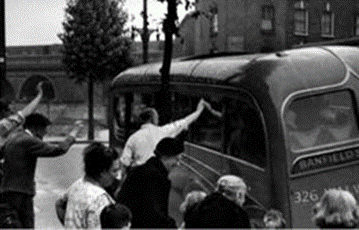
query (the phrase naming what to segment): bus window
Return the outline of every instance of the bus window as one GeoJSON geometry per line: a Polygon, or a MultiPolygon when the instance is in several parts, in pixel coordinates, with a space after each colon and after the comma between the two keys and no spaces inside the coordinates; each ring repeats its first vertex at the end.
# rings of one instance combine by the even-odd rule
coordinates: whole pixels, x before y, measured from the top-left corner
{"type": "MultiPolygon", "coordinates": [[[[173,103],[172,110],[172,121],[175,121],[183,118],[187,116],[192,113],[193,113],[193,110],[191,110],[192,106],[191,99],[190,97],[182,94],[177,93],[173,93],[172,96],[172,105],[173,103]]],[[[190,139],[189,136],[189,132],[187,131],[183,131],[178,137],[179,139],[184,141],[190,139]]]]}
{"type": "Polygon", "coordinates": [[[131,124],[135,127],[139,128],[139,122],[138,118],[142,110],[147,107],[152,107],[154,104],[154,96],[150,94],[134,93],[133,102],[132,101],[131,112],[131,124]]]}
{"type": "Polygon", "coordinates": [[[185,117],[193,112],[192,108],[191,99],[190,97],[182,94],[176,93],[175,92],[172,96],[172,101],[174,106],[172,106],[173,111],[172,112],[172,119],[173,121],[181,119],[185,117]]]}
{"type": "Polygon", "coordinates": [[[119,126],[123,127],[125,122],[125,111],[126,107],[125,100],[125,95],[122,95],[122,94],[117,98],[119,99],[115,102],[116,104],[115,110],[116,109],[115,115],[115,119],[116,119],[119,126]]]}
{"type": "Polygon", "coordinates": [[[355,116],[353,98],[349,91],[342,91],[338,92],[296,99],[285,111],[284,116],[285,126],[291,150],[295,151],[314,147],[346,141],[357,138],[359,137],[357,122],[355,116]]]}
{"type": "MultiPolygon", "coordinates": [[[[192,137],[191,138],[192,141],[201,145],[217,150],[222,151],[222,135],[223,119],[222,117],[209,112],[206,108],[196,122],[192,125],[193,127],[191,130],[192,137]]],[[[216,111],[222,112],[223,108],[223,104],[218,97],[213,96],[211,97],[205,97],[204,99],[211,104],[212,108],[216,111]]],[[[192,105],[196,107],[200,98],[194,97],[192,99],[192,105]]]]}
{"type": "Polygon", "coordinates": [[[154,95],[148,94],[135,93],[133,94],[120,94],[115,100],[115,120],[114,118],[115,124],[114,123],[115,131],[115,135],[119,142],[124,142],[127,137],[134,132],[140,128],[140,123],[139,125],[138,117],[143,108],[148,107],[152,107],[154,104],[154,95]],[[126,120],[126,116],[128,116],[128,120],[126,120]],[[127,102],[125,101],[127,97],[127,102]]]}
{"type": "Polygon", "coordinates": [[[254,108],[251,107],[244,102],[234,99],[228,103],[228,108],[225,113],[226,127],[227,125],[226,132],[227,136],[226,153],[237,158],[241,159],[256,165],[264,168],[266,165],[266,159],[265,136],[264,129],[258,111],[254,108]]]}

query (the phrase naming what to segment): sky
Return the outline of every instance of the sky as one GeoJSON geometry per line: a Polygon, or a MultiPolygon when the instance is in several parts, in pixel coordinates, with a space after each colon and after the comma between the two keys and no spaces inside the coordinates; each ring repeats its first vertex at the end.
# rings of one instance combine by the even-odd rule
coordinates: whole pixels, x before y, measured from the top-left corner
{"type": "MultiPolygon", "coordinates": [[[[60,44],[61,42],[57,35],[58,34],[63,32],[62,23],[65,19],[64,9],[66,8],[66,0],[5,0],[5,32],[6,46],[29,45],[60,44]]],[[[148,11],[150,27],[156,27],[157,23],[163,19],[166,11],[166,5],[156,0],[148,0],[148,11]]],[[[143,21],[140,13],[143,9],[143,0],[127,0],[124,9],[128,11],[129,15],[133,15],[135,17],[130,17],[129,23],[133,23],[137,27],[142,27],[143,21]]],[[[180,19],[186,14],[185,10],[180,5],[178,12],[180,19]]]]}

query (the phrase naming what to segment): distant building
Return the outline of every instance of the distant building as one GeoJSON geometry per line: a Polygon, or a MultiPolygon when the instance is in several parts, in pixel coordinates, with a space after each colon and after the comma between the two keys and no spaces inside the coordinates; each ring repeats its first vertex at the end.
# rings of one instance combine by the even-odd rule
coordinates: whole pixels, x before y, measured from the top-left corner
{"type": "MultiPolygon", "coordinates": [[[[87,84],[77,84],[67,76],[63,65],[61,61],[62,57],[61,49],[63,45],[57,44],[52,45],[20,46],[10,46],[6,47],[6,74],[7,78],[15,92],[15,99],[18,103],[24,101],[25,99],[21,97],[24,84],[26,81],[33,77],[39,77],[48,79],[51,83],[53,87],[55,96],[53,103],[84,103],[87,99],[87,84]]],[[[150,42],[149,47],[149,61],[152,62],[161,60],[163,45],[161,41],[156,42],[150,42]]],[[[142,44],[139,42],[135,42],[132,47],[133,51],[132,51],[137,63],[140,64],[142,59],[142,44]]],[[[98,85],[95,91],[95,101],[100,101],[104,100],[104,92],[103,87],[98,85]]]]}
{"type": "Polygon", "coordinates": [[[198,0],[196,6],[196,11],[201,13],[197,18],[193,18],[194,12],[188,14],[180,25],[180,30],[181,38],[176,39],[175,44],[176,56],[185,56],[195,54],[205,54],[219,52],[268,52],[286,49],[299,44],[304,44],[313,42],[330,41],[338,39],[351,38],[359,35],[359,1],[354,0],[247,0],[198,0]]]}

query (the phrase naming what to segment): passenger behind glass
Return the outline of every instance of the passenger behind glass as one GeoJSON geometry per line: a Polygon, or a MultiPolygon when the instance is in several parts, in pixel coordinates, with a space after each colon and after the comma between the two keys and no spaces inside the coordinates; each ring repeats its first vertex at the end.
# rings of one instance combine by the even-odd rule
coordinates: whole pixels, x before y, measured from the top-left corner
{"type": "Polygon", "coordinates": [[[355,128],[355,121],[350,117],[351,112],[351,108],[343,106],[335,106],[333,105],[321,111],[320,115],[322,119],[323,128],[331,135],[335,142],[346,140],[352,138],[357,130],[355,128]]]}

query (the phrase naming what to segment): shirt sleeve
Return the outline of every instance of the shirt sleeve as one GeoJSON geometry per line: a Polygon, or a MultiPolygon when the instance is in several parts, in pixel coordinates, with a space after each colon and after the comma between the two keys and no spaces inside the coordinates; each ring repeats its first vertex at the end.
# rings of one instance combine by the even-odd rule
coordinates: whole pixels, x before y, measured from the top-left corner
{"type": "Polygon", "coordinates": [[[196,111],[184,118],[160,127],[160,129],[164,136],[169,137],[175,137],[179,134],[184,130],[187,130],[189,125],[193,123],[200,115],[202,111],[203,110],[196,110],[196,111]]]}
{"type": "Polygon", "coordinates": [[[161,127],[160,128],[160,129],[164,135],[164,136],[169,137],[175,137],[184,130],[187,130],[189,125],[189,123],[188,119],[184,118],[184,119],[179,120],[168,124],[161,127]]]}
{"type": "Polygon", "coordinates": [[[14,130],[22,124],[24,120],[24,118],[21,112],[19,112],[15,114],[1,120],[0,121],[0,136],[4,138],[5,137],[12,131],[14,130]]]}
{"type": "MultiPolygon", "coordinates": [[[[25,145],[27,146],[28,152],[38,157],[52,157],[62,155],[66,153],[68,149],[67,146],[60,144],[52,144],[48,143],[36,138],[30,138],[32,139],[28,139],[26,144],[25,145]]],[[[68,142],[72,142],[73,140],[74,139],[68,138],[68,142]]]]}
{"type": "Polygon", "coordinates": [[[133,150],[132,149],[132,142],[130,137],[126,143],[121,156],[120,159],[121,163],[126,166],[130,166],[130,165],[132,161],[133,150]]]}

